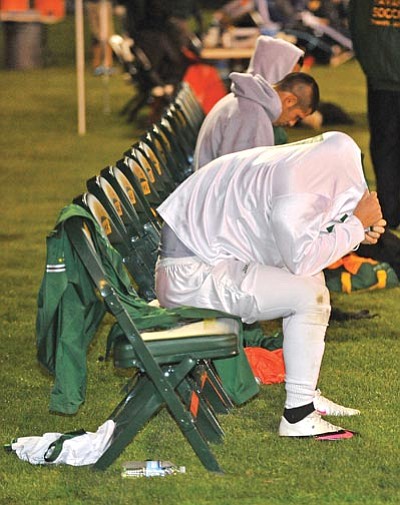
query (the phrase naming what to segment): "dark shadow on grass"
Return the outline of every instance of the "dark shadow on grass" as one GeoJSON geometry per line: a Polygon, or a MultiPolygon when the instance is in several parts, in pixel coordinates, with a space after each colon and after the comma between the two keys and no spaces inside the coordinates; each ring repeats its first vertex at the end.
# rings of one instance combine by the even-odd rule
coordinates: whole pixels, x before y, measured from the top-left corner
{"type": "Polygon", "coordinates": [[[0,243],[4,243],[9,242],[18,241],[26,238],[24,234],[1,234],[0,232],[0,243]]]}
{"type": "Polygon", "coordinates": [[[354,113],[350,114],[351,118],[355,121],[354,122],[353,126],[357,126],[368,127],[368,122],[366,113],[362,112],[363,113],[354,113]]]}

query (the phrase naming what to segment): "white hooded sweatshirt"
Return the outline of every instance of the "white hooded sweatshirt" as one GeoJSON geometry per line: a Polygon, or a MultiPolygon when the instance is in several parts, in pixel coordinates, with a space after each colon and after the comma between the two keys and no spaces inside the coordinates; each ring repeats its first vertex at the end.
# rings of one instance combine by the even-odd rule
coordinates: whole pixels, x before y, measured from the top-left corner
{"type": "Polygon", "coordinates": [[[231,93],[220,100],[207,115],[199,133],[194,156],[196,170],[219,156],[230,153],[259,146],[269,146],[274,144],[274,136],[272,123],[280,116],[282,109],[281,101],[271,85],[280,80],[286,75],[291,72],[299,59],[305,53],[294,45],[281,39],[277,39],[267,36],[260,36],[257,40],[255,50],[246,73],[231,73],[230,77],[232,81],[231,93]]]}
{"type": "Polygon", "coordinates": [[[192,175],[177,188],[158,209],[159,213],[183,244],[205,263],[214,265],[227,259],[235,259],[245,262],[254,262],[285,269],[297,275],[315,275],[350,251],[364,239],[364,229],[359,219],[352,214],[367,187],[362,168],[360,149],[350,137],[340,132],[329,132],[304,141],[278,146],[257,148],[227,155],[215,160],[192,175]]]}

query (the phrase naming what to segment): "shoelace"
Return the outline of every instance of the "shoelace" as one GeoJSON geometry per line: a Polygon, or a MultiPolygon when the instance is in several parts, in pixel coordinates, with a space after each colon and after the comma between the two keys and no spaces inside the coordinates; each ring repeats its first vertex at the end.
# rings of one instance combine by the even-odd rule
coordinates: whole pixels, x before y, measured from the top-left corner
{"type": "Polygon", "coordinates": [[[347,408],[335,403],[321,395],[321,391],[317,389],[314,400],[314,405],[317,411],[318,412],[323,415],[345,415],[351,413],[355,415],[360,413],[357,409],[347,408]]]}

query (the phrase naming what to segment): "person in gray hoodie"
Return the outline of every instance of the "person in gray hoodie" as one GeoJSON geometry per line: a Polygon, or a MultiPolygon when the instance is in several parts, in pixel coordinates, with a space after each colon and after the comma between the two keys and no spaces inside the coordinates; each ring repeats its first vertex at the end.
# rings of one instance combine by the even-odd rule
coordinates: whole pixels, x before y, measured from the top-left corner
{"type": "Polygon", "coordinates": [[[292,126],[299,120],[310,114],[316,109],[319,99],[318,85],[312,77],[300,72],[292,72],[303,53],[299,48],[283,40],[262,36],[258,40],[254,54],[251,60],[247,73],[231,73],[230,77],[232,81],[231,92],[219,101],[208,114],[200,130],[194,156],[196,170],[221,155],[254,147],[274,145],[274,135],[273,126],[292,126]]]}

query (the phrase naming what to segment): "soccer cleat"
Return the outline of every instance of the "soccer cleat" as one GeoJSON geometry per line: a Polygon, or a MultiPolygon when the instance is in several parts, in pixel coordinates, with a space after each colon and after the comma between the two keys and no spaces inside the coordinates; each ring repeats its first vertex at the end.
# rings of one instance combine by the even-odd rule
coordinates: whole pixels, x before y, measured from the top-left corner
{"type": "Polygon", "coordinates": [[[323,419],[316,411],[314,411],[299,422],[291,424],[282,416],[279,428],[279,435],[286,437],[304,437],[313,438],[317,440],[336,440],[352,438],[355,434],[355,433],[332,424],[323,419]]]}
{"type": "Polygon", "coordinates": [[[313,401],[314,406],[318,414],[322,415],[341,416],[350,416],[359,415],[360,411],[356,409],[348,408],[340,405],[333,402],[321,395],[320,390],[317,390],[313,401]]]}

